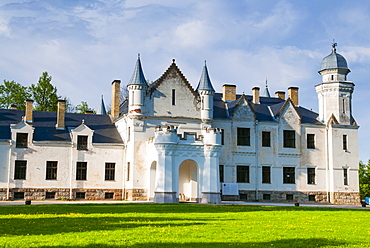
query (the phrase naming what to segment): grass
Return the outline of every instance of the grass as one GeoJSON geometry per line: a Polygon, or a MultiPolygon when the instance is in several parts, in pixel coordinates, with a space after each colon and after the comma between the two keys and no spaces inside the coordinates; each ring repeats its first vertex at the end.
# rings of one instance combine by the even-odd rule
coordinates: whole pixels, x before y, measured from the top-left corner
{"type": "Polygon", "coordinates": [[[0,206],[0,247],[204,247],[342,247],[370,247],[370,212],[366,210],[354,210],[331,208],[286,207],[234,205],[159,204],[88,204],[84,205],[42,205],[20,206],[0,206]]]}

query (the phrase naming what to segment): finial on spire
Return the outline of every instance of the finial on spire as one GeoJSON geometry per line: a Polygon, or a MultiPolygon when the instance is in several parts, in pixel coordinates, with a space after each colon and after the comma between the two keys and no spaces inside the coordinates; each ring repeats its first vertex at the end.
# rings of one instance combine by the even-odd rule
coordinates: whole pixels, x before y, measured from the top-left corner
{"type": "Polygon", "coordinates": [[[266,77],[265,87],[268,88],[268,82],[266,77]]]}
{"type": "Polygon", "coordinates": [[[138,53],[138,59],[140,59],[140,53],[138,53]]]}
{"type": "Polygon", "coordinates": [[[206,59],[204,62],[204,63],[206,67],[206,59]]]}
{"type": "Polygon", "coordinates": [[[333,39],[332,47],[334,52],[336,52],[336,48],[337,44],[335,41],[335,39],[333,39]]]}
{"type": "Polygon", "coordinates": [[[175,63],[175,59],[172,59],[172,62],[175,63]]]}

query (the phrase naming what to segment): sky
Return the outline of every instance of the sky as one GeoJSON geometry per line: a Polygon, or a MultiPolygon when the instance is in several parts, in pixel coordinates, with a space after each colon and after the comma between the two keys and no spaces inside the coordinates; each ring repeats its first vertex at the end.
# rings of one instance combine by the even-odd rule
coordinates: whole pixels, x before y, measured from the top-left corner
{"type": "Polygon", "coordinates": [[[221,93],[223,84],[237,84],[237,93],[251,94],[252,88],[258,86],[263,90],[267,79],[270,92],[285,91],[291,86],[299,86],[299,105],[318,112],[318,100],[314,85],[321,83],[320,68],[322,59],[331,52],[333,38],[338,45],[337,52],[345,57],[351,72],[346,79],[356,84],[353,99],[353,115],[360,127],[359,132],[360,160],[367,161],[370,157],[370,149],[367,145],[370,138],[370,84],[370,1],[322,0],[299,1],[295,0],[235,0],[231,1],[219,0],[121,0],[0,0],[0,80],[13,80],[25,86],[36,83],[43,72],[47,71],[52,77],[52,84],[56,86],[60,96],[68,97],[74,106],[86,100],[91,108],[97,109],[102,95],[108,107],[111,100],[111,82],[119,78],[124,86],[129,82],[139,53],[146,79],[153,82],[160,77],[174,60],[194,89],[199,81],[205,59],[214,89],[221,93]]]}

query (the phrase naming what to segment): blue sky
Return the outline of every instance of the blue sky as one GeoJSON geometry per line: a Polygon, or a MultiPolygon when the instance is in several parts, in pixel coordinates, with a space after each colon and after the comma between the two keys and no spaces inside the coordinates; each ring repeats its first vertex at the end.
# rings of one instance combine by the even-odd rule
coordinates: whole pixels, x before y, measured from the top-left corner
{"type": "Polygon", "coordinates": [[[112,80],[120,79],[124,85],[131,79],[138,52],[140,53],[146,79],[153,81],[160,77],[174,59],[194,88],[198,83],[205,59],[215,91],[221,91],[222,84],[236,84],[238,93],[250,94],[254,85],[263,88],[267,78],[271,94],[279,90],[286,90],[290,86],[298,86],[300,90],[299,105],[317,111],[317,96],[314,86],[322,81],[318,72],[323,58],[330,53],[333,39],[338,43],[337,52],[345,57],[351,70],[348,79],[356,84],[353,96],[353,116],[361,127],[359,131],[360,159],[365,161],[370,159],[370,150],[366,143],[370,139],[369,88],[370,70],[370,1],[320,0],[303,1],[283,0],[240,1],[204,0],[175,1],[171,0],[152,1],[129,0],[125,1],[113,0],[27,0],[23,1],[1,0],[0,8],[0,79],[13,80],[27,86],[36,82],[44,70],[53,77],[52,83],[56,86],[60,95],[69,97],[74,105],[86,100],[90,106],[97,109],[102,94],[109,106],[112,80]]]}

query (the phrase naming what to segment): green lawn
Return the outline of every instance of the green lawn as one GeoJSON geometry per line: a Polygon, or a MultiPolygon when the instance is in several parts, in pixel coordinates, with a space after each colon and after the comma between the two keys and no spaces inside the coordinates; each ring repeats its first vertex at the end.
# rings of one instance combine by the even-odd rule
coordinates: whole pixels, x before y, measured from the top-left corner
{"type": "Polygon", "coordinates": [[[88,204],[84,205],[56,205],[0,206],[0,247],[250,247],[370,247],[370,212],[366,210],[354,210],[330,208],[286,207],[235,205],[160,204],[88,204]]]}

